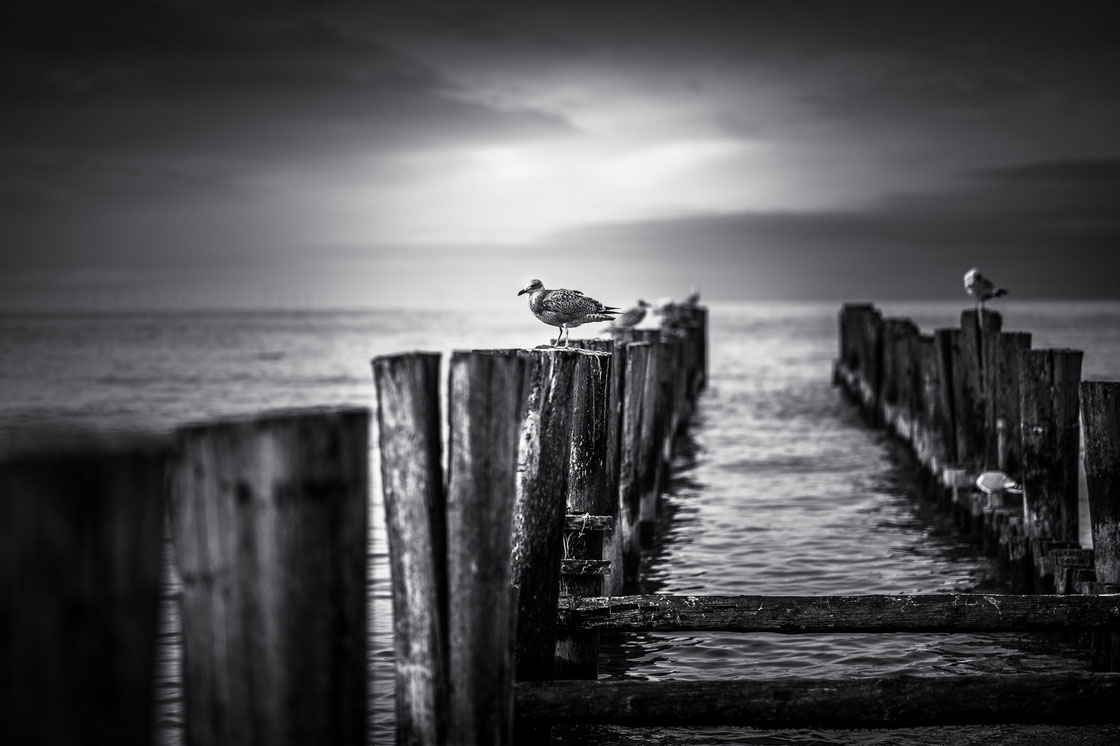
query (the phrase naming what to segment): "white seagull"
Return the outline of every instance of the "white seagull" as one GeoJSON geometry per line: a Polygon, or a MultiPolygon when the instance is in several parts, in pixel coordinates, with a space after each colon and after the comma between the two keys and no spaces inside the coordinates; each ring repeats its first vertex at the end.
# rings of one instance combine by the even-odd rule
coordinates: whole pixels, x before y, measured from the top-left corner
{"type": "Polygon", "coordinates": [[[988,471],[980,474],[976,480],[977,487],[986,494],[987,498],[984,508],[988,510],[1002,504],[1002,497],[1004,493],[1021,495],[1023,491],[1022,486],[1003,472],[997,471],[988,471]],[[998,502],[993,503],[993,495],[997,498],[998,502]]]}
{"type": "Polygon", "coordinates": [[[977,268],[971,268],[964,276],[964,286],[969,295],[977,299],[980,311],[984,310],[985,301],[1008,294],[1008,290],[1002,287],[998,287],[987,278],[983,276],[977,268]]]}
{"type": "Polygon", "coordinates": [[[989,495],[998,492],[1007,492],[1015,494],[1022,494],[1022,488],[1020,484],[1001,471],[987,471],[977,476],[976,483],[980,490],[989,495]]]}
{"type": "Polygon", "coordinates": [[[564,336],[566,348],[569,342],[570,329],[588,323],[613,321],[619,310],[615,307],[606,306],[597,300],[586,296],[581,291],[566,289],[546,289],[540,279],[531,279],[524,289],[519,290],[518,296],[529,293],[529,308],[538,319],[546,324],[560,329],[557,339],[558,345],[560,336],[564,336]]]}

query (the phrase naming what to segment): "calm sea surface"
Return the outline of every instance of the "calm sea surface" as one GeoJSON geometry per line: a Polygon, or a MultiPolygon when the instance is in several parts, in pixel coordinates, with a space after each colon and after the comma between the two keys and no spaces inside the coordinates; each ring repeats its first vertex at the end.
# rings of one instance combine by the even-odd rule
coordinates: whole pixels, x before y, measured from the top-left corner
{"type": "MultiPolygon", "coordinates": [[[[662,543],[643,559],[643,592],[699,594],[867,594],[1005,591],[1004,579],[991,561],[963,544],[913,494],[912,465],[903,449],[865,426],[830,383],[830,367],[837,350],[837,304],[711,304],[710,309],[710,384],[676,456],[662,543]]],[[[332,405],[376,406],[368,361],[377,355],[416,350],[529,347],[544,343],[550,331],[512,301],[508,307],[474,311],[394,311],[60,315],[0,315],[0,437],[15,437],[27,428],[91,426],[113,431],[166,431],[184,422],[274,408],[332,405]]],[[[760,678],[1087,670],[1087,662],[1062,642],[1048,637],[908,635],[642,635],[604,640],[601,678],[760,678]]],[[[1011,726],[878,732],[711,730],[609,730],[590,737],[626,743],[911,743],[1036,742],[1120,738],[1119,729],[1028,729],[1011,726]]],[[[1000,303],[1005,329],[1033,332],[1033,346],[1083,349],[1085,378],[1120,380],[1120,303],[1006,303],[1000,303]]],[[[371,461],[370,632],[371,705],[374,743],[393,742],[392,623],[382,501],[375,453],[371,461]]],[[[175,597],[168,595],[160,652],[158,734],[165,744],[182,741],[175,597]]],[[[906,304],[878,303],[885,314],[911,317],[925,331],[957,324],[962,303],[906,304]]]]}

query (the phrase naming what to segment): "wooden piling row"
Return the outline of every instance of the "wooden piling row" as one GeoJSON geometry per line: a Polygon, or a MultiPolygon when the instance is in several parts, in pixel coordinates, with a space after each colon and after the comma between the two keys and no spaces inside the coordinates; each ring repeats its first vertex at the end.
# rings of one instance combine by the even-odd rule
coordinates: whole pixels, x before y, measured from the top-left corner
{"type": "Polygon", "coordinates": [[[594,598],[618,593],[637,578],[643,537],[648,541],[659,512],[658,497],[668,480],[673,438],[687,421],[706,382],[705,309],[686,309],[672,329],[620,330],[614,339],[577,341],[568,349],[456,351],[450,363],[448,471],[445,481],[439,475],[438,390],[431,373],[438,370],[438,357],[417,353],[372,361],[378,394],[382,468],[391,554],[403,551],[409,561],[393,560],[398,665],[397,740],[408,744],[537,742],[548,739],[548,722],[515,722],[511,682],[597,678],[598,631],[557,630],[556,615],[560,598],[594,598]]]}
{"type": "Polygon", "coordinates": [[[912,447],[924,473],[920,480],[940,505],[951,512],[960,531],[1000,559],[1010,571],[1013,592],[1066,593],[1099,592],[1100,584],[1117,582],[1112,546],[1120,540],[1120,491],[1108,475],[1120,458],[1120,415],[1115,410],[1116,384],[1080,382],[1082,352],[1068,349],[1032,349],[1028,332],[1002,332],[1002,317],[993,311],[964,310],[959,328],[936,329],[932,335],[921,335],[909,320],[885,318],[870,304],[847,304],[841,310],[839,320],[840,351],[832,378],[858,405],[871,422],[879,423],[912,447]],[[1078,514],[1079,414],[1086,424],[1086,470],[1093,472],[1090,509],[1095,552],[1078,546],[1078,514]],[[999,469],[1023,485],[1022,496],[1008,492],[985,495],[974,483],[981,471],[999,469]]]}

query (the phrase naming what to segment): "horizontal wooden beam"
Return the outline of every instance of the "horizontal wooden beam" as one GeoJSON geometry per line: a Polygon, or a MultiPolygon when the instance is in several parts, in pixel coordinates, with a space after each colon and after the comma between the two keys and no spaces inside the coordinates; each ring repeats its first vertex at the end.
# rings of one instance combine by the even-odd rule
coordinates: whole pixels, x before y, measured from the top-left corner
{"type": "Polygon", "coordinates": [[[565,530],[570,531],[580,531],[580,532],[601,530],[610,531],[614,530],[615,520],[613,516],[582,514],[569,514],[565,516],[565,530]]]}
{"type": "Polygon", "coordinates": [[[653,595],[614,597],[572,597],[560,599],[558,623],[560,630],[629,631],[724,631],[798,633],[839,633],[1040,631],[1066,629],[1120,629],[1120,596],[943,594],[939,595],[785,596],[699,596],[653,595]]]}
{"type": "Polygon", "coordinates": [[[1003,723],[1046,724],[1091,724],[1120,723],[1120,674],[1031,674],[1016,675],[902,676],[838,680],[806,678],[763,680],[690,681],[570,681],[520,682],[515,685],[515,717],[524,722],[635,725],[659,727],[733,725],[763,728],[889,728],[1003,723]]]}
{"type": "MultiPolygon", "coordinates": [[[[612,563],[608,560],[564,559],[561,562],[561,574],[567,576],[590,575],[609,575],[612,563]]],[[[573,596],[570,598],[583,598],[573,596]]]]}

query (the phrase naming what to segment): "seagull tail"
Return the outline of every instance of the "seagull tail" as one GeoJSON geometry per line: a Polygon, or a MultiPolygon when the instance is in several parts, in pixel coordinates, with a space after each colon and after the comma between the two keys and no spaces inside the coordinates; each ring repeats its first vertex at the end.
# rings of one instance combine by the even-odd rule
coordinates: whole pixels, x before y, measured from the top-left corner
{"type": "Polygon", "coordinates": [[[1001,297],[1006,295],[1010,292],[1006,288],[998,287],[993,293],[992,297],[995,298],[1001,297]]]}

